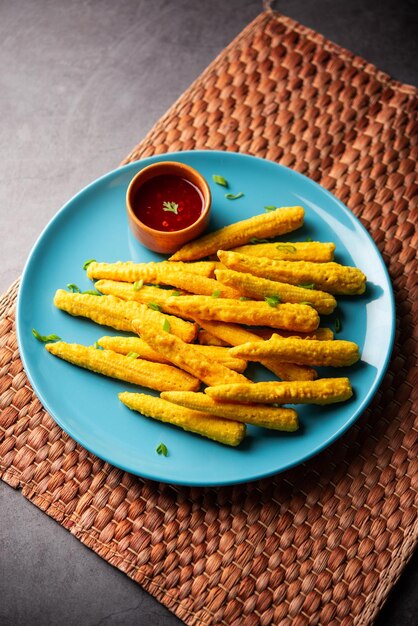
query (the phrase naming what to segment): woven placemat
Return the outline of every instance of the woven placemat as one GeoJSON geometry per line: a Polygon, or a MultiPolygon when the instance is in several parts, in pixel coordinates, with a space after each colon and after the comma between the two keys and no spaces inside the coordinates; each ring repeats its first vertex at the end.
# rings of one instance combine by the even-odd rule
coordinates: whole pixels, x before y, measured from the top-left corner
{"type": "Polygon", "coordinates": [[[2,478],[105,559],[133,578],[189,625],[261,626],[282,625],[370,624],[414,549],[417,537],[417,428],[413,409],[416,404],[416,343],[412,333],[417,300],[413,204],[416,190],[417,99],[415,89],[395,82],[371,65],[285,17],[269,12],[259,15],[211,65],[130,154],[126,162],[152,154],[185,149],[202,148],[241,151],[272,159],[310,176],[336,194],[358,216],[374,238],[387,263],[396,293],[398,318],[396,344],[390,368],[372,404],[345,436],[313,460],[276,477],[233,487],[199,489],[165,485],[141,479],[107,465],[77,445],[48,416],[28,384],[18,353],[14,325],[14,306],[18,284],[13,285],[0,302],[0,457],[2,478]]]}

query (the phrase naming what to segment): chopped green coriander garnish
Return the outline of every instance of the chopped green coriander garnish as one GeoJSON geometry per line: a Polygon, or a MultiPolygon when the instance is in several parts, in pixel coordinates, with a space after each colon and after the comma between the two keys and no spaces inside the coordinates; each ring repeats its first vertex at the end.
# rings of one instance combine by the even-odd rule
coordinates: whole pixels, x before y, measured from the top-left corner
{"type": "Polygon", "coordinates": [[[149,303],[148,304],[148,308],[149,308],[155,311],[161,312],[161,306],[156,303],[152,302],[151,302],[149,303]]]}
{"type": "Polygon", "coordinates": [[[172,212],[177,215],[178,213],[178,203],[165,201],[163,203],[163,211],[170,212],[172,212]]]}
{"type": "Polygon", "coordinates": [[[162,328],[165,332],[169,332],[171,331],[171,327],[169,321],[165,317],[162,328]]]}
{"type": "Polygon", "coordinates": [[[35,338],[39,341],[43,343],[47,343],[51,342],[60,341],[61,339],[60,337],[55,334],[45,335],[41,335],[36,329],[32,328],[32,333],[35,338]]]}
{"type": "Polygon", "coordinates": [[[179,291],[175,290],[171,292],[170,296],[176,297],[181,295],[179,291]]]}
{"type": "Polygon", "coordinates": [[[277,295],[273,295],[271,296],[266,296],[264,299],[270,307],[275,308],[279,304],[281,300],[279,296],[277,295]]]}
{"type": "Polygon", "coordinates": [[[250,243],[253,244],[269,243],[269,240],[267,239],[260,239],[256,237],[252,237],[251,239],[250,237],[250,243]]]}
{"type": "Polygon", "coordinates": [[[297,252],[297,251],[296,247],[290,244],[282,244],[278,243],[276,247],[278,251],[285,252],[292,253],[292,254],[297,252]]]}
{"type": "Polygon", "coordinates": [[[231,200],[235,200],[240,198],[244,196],[244,193],[242,192],[240,192],[236,194],[229,193],[225,194],[225,198],[231,200]]]}
{"type": "Polygon", "coordinates": [[[219,185],[224,187],[228,187],[228,183],[226,179],[223,176],[219,175],[213,175],[212,177],[214,182],[219,185]]]}
{"type": "Polygon", "coordinates": [[[303,284],[299,284],[298,286],[305,289],[309,289],[311,290],[315,289],[315,285],[312,283],[301,283],[303,284]]]}
{"type": "Polygon", "coordinates": [[[134,291],[138,291],[139,290],[143,287],[144,283],[145,282],[141,279],[133,283],[133,287],[134,291]]]}
{"type": "Polygon", "coordinates": [[[266,205],[268,206],[264,206],[264,208],[266,212],[270,212],[275,210],[279,207],[277,207],[273,205],[266,205]]]}
{"type": "Polygon", "coordinates": [[[90,259],[86,261],[83,265],[83,270],[86,270],[91,263],[96,262],[96,260],[94,259],[90,259]]]}
{"type": "Polygon", "coordinates": [[[164,443],[160,443],[157,447],[156,450],[157,454],[162,455],[166,457],[168,456],[168,451],[167,447],[164,443]]]}
{"type": "Polygon", "coordinates": [[[85,294],[97,296],[101,296],[104,295],[96,290],[88,290],[80,292],[81,294],[85,294]]]}
{"type": "Polygon", "coordinates": [[[307,237],[305,240],[305,242],[312,242],[313,241],[311,237],[307,237]]]}
{"type": "Polygon", "coordinates": [[[219,290],[215,290],[211,295],[212,298],[219,298],[221,294],[221,291],[219,290]]]}
{"type": "Polygon", "coordinates": [[[103,350],[103,347],[99,345],[98,341],[96,341],[93,345],[94,348],[98,350],[103,350]]]}
{"type": "Polygon", "coordinates": [[[313,304],[311,302],[307,301],[302,301],[298,303],[301,304],[313,307],[313,304]]]}
{"type": "Polygon", "coordinates": [[[70,284],[67,284],[67,288],[73,293],[80,293],[81,290],[80,289],[78,286],[72,283],[68,283],[70,284]]]}
{"type": "Polygon", "coordinates": [[[245,301],[249,300],[249,298],[244,296],[242,296],[238,299],[241,301],[245,301]]]}
{"type": "Polygon", "coordinates": [[[334,321],[334,328],[336,333],[340,333],[342,329],[342,324],[340,318],[337,317],[334,321]]]}
{"type": "Polygon", "coordinates": [[[139,354],[135,352],[130,352],[125,355],[129,358],[136,359],[139,357],[139,354]]]}

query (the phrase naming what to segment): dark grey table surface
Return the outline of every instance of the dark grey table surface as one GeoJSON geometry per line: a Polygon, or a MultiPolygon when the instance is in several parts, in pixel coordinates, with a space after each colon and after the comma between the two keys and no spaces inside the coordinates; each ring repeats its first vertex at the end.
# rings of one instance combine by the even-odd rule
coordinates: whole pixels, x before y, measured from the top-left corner
{"type": "MultiPolygon", "coordinates": [[[[37,236],[63,203],[86,184],[114,167],[216,55],[260,12],[262,2],[253,0],[171,0],[32,0],[0,1],[0,237],[0,293],[21,273],[27,256],[37,236]]],[[[1,626],[102,625],[172,626],[182,623],[127,577],[103,561],[11,488],[0,482],[0,622],[1,626]]],[[[418,84],[417,4],[412,0],[283,0],[276,3],[276,8],[369,60],[400,81],[418,84]]],[[[417,557],[409,564],[376,622],[380,626],[404,626],[415,623],[418,607],[417,557]]]]}

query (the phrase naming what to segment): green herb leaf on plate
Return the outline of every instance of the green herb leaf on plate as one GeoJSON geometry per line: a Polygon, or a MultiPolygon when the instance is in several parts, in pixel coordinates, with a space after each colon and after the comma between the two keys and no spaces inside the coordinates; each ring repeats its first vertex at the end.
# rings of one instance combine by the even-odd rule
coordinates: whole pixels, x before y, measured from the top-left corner
{"type": "Polygon", "coordinates": [[[244,196],[244,193],[242,192],[240,192],[236,194],[229,193],[225,194],[225,198],[231,200],[235,200],[240,198],[244,196]]]}
{"type": "Polygon", "coordinates": [[[99,345],[98,341],[96,341],[93,345],[94,348],[98,350],[102,350],[104,349],[103,347],[99,345]]]}
{"type": "Polygon", "coordinates": [[[88,260],[84,263],[82,268],[84,269],[82,270],[86,270],[91,263],[96,262],[96,260],[94,259],[90,259],[88,260]]]}
{"type": "Polygon", "coordinates": [[[271,296],[266,296],[264,299],[270,307],[275,308],[279,304],[281,300],[279,296],[277,295],[273,295],[271,296]]]}
{"type": "Polygon", "coordinates": [[[250,300],[250,298],[243,296],[242,296],[238,299],[241,301],[246,301],[250,300]]]}
{"type": "Polygon", "coordinates": [[[162,328],[165,332],[169,332],[171,331],[171,327],[169,321],[165,317],[162,328]]]}
{"type": "Polygon", "coordinates": [[[219,175],[213,175],[212,177],[214,182],[219,185],[224,187],[228,187],[228,183],[226,179],[223,176],[219,175]]]}
{"type": "Polygon", "coordinates": [[[79,293],[81,292],[80,288],[76,285],[72,283],[68,283],[70,284],[67,284],[67,289],[68,289],[73,293],[79,293]]]}
{"type": "Polygon", "coordinates": [[[342,324],[340,318],[337,317],[334,321],[334,328],[336,333],[340,333],[342,330],[342,324]]]}
{"type": "Polygon", "coordinates": [[[297,285],[302,288],[311,290],[315,289],[315,285],[312,283],[304,283],[297,285]]]}
{"type": "Polygon", "coordinates": [[[180,291],[175,290],[171,292],[170,296],[176,297],[181,295],[180,292],[180,291]]]}
{"type": "Polygon", "coordinates": [[[264,206],[265,211],[268,212],[274,211],[279,207],[277,207],[273,205],[266,205],[268,206],[264,206]]]}
{"type": "Polygon", "coordinates": [[[212,298],[219,298],[221,295],[221,291],[219,290],[215,290],[211,295],[212,298]]]}
{"type": "Polygon", "coordinates": [[[152,302],[151,302],[149,303],[148,304],[148,308],[149,308],[155,311],[161,312],[161,306],[156,303],[152,302]]]}
{"type": "Polygon", "coordinates": [[[96,290],[88,290],[80,292],[82,294],[92,295],[97,296],[102,296],[103,294],[96,290]]]}
{"type": "Polygon", "coordinates": [[[35,338],[39,341],[43,343],[48,343],[57,341],[61,341],[61,337],[60,337],[55,334],[45,335],[41,335],[36,329],[32,328],[32,333],[35,338]]]}
{"type": "Polygon", "coordinates": [[[139,354],[135,352],[130,352],[125,355],[129,358],[136,359],[139,357],[139,354]]]}
{"type": "Polygon", "coordinates": [[[133,287],[134,291],[138,291],[143,287],[144,283],[143,279],[139,279],[141,280],[136,281],[133,283],[133,287]]]}
{"type": "Polygon", "coordinates": [[[157,447],[156,450],[157,454],[162,455],[166,457],[168,456],[168,451],[167,447],[164,443],[160,443],[157,447]]]}

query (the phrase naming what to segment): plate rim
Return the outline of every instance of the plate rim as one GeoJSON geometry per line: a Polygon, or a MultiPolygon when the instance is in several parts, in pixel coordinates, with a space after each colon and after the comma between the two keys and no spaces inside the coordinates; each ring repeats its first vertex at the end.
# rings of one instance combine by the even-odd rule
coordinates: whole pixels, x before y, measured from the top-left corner
{"type": "Polygon", "coordinates": [[[67,201],[62,206],[49,221],[36,239],[26,260],[22,273],[16,303],[16,332],[19,354],[26,374],[34,392],[48,413],[61,429],[82,447],[109,464],[139,477],[168,484],[199,487],[207,487],[224,486],[252,482],[280,474],[306,462],[323,451],[340,438],[354,424],[369,405],[379,388],[387,371],[391,358],[394,345],[396,321],[395,301],[391,278],[381,253],[371,235],[359,219],[338,197],[314,180],[299,172],[272,160],[241,152],[214,150],[185,150],[152,155],[123,165],[107,172],[84,186],[67,201]],[[344,213],[354,220],[375,250],[387,283],[390,306],[390,329],[388,347],[383,363],[377,376],[361,403],[346,422],[330,436],[312,449],[279,469],[265,471],[242,478],[211,481],[193,480],[169,480],[146,470],[140,473],[124,464],[97,453],[90,445],[80,441],[78,436],[74,436],[72,429],[63,424],[61,419],[49,405],[48,400],[38,388],[26,359],[23,345],[21,325],[22,321],[22,293],[35,256],[49,230],[52,230],[63,213],[70,210],[72,204],[80,197],[100,186],[107,181],[126,171],[144,168],[148,161],[152,162],[165,157],[175,158],[184,155],[199,155],[207,153],[224,157],[225,155],[259,161],[273,165],[302,180],[329,197],[332,202],[336,202],[344,213]]]}

